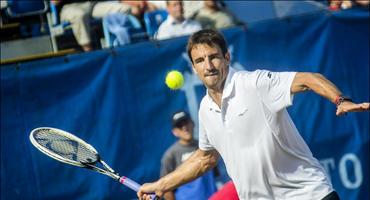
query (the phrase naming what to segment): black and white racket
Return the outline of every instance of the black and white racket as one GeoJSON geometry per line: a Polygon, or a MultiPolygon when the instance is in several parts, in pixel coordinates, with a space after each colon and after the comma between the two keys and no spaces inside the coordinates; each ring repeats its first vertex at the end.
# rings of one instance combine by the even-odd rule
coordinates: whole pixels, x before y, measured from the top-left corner
{"type": "MultiPolygon", "coordinates": [[[[65,131],[59,129],[47,127],[40,127],[32,130],[29,137],[32,144],[39,150],[45,154],[61,162],[72,165],[89,169],[100,173],[108,176],[118,181],[129,188],[137,192],[141,186],[141,185],[130,179],[124,176],[121,176],[105,163],[100,157],[97,151],[92,146],[81,139],[65,131]],[[99,162],[103,167],[103,168],[96,166],[99,162]]],[[[156,195],[152,194],[150,199],[158,199],[156,195]]]]}

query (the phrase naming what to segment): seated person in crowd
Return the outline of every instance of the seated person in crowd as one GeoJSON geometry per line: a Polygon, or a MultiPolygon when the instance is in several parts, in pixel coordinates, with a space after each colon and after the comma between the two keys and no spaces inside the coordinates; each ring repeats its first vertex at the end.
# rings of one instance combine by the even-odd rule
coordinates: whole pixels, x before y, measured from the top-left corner
{"type": "Polygon", "coordinates": [[[204,1],[204,6],[198,11],[194,14],[192,18],[199,22],[205,30],[206,29],[219,29],[231,27],[237,25],[237,21],[234,16],[225,9],[224,9],[222,5],[220,5],[221,3],[215,0],[208,0],[204,1]]]}
{"type": "Polygon", "coordinates": [[[167,18],[159,27],[157,32],[155,36],[156,39],[166,39],[185,35],[189,35],[193,33],[202,29],[201,25],[197,22],[193,20],[187,19],[185,19],[183,12],[184,12],[183,7],[183,2],[181,1],[176,1],[168,0],[170,1],[166,1],[168,14],[169,14],[167,18]]]}
{"type": "MultiPolygon", "coordinates": [[[[193,134],[194,124],[188,113],[181,111],[174,114],[172,118],[172,132],[174,136],[178,138],[178,141],[169,148],[167,150],[163,156],[161,162],[161,176],[164,176],[175,170],[176,168],[192,155],[192,153],[198,149],[198,141],[193,139],[193,134]]],[[[202,176],[176,189],[175,191],[168,192],[163,196],[167,200],[207,200],[216,190],[214,173],[219,171],[211,171],[202,176]]]]}
{"type": "Polygon", "coordinates": [[[354,6],[369,7],[370,1],[368,0],[329,0],[329,7],[331,10],[348,9],[354,6]]]}
{"type": "Polygon", "coordinates": [[[152,3],[145,0],[140,1],[122,0],[120,1],[124,3],[131,7],[131,12],[135,13],[134,17],[125,14],[119,13],[110,13],[103,17],[103,23],[106,30],[114,37],[110,37],[108,45],[117,46],[124,45],[128,44],[132,42],[131,33],[134,32],[139,33],[138,35],[142,35],[136,37],[136,40],[146,40],[145,34],[139,32],[141,32],[145,30],[141,27],[145,27],[144,18],[144,14],[147,12],[151,12],[157,9],[156,5],[152,4],[152,3]]]}
{"type": "Polygon", "coordinates": [[[81,47],[85,51],[89,51],[93,50],[90,33],[90,22],[89,22],[92,17],[97,18],[101,18],[106,15],[110,13],[122,13],[126,14],[130,13],[137,16],[138,9],[131,9],[131,6],[123,2],[115,1],[92,1],[70,0],[53,0],[52,3],[59,7],[60,11],[60,15],[61,21],[67,21],[71,23],[72,30],[75,38],[77,42],[81,47]]]}
{"type": "Polygon", "coordinates": [[[142,23],[143,26],[143,19],[144,13],[153,11],[159,9],[159,7],[154,3],[150,1],[144,0],[119,0],[122,2],[129,5],[131,8],[131,13],[135,13],[136,14],[132,14],[142,23]]]}
{"type": "Polygon", "coordinates": [[[184,0],[183,2],[184,14],[185,18],[191,18],[194,14],[195,13],[203,7],[204,3],[204,1],[200,0],[195,1],[191,0],[184,0]]]}
{"type": "Polygon", "coordinates": [[[146,1],[157,9],[166,9],[166,1],[164,0],[148,0],[146,1]]]}
{"type": "MultiPolygon", "coordinates": [[[[184,16],[185,18],[189,18],[193,16],[195,12],[196,12],[203,7],[203,1],[188,0],[184,0],[186,1],[183,1],[184,16]]],[[[167,6],[166,5],[166,0],[148,0],[147,2],[152,4],[152,5],[158,9],[163,9],[165,10],[167,6]]]]}

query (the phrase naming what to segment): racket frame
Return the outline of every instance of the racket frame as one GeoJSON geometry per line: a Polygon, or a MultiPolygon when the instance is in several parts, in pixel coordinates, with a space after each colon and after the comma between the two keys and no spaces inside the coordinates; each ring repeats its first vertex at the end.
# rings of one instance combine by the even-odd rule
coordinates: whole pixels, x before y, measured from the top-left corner
{"type": "Polygon", "coordinates": [[[80,167],[86,167],[86,165],[80,162],[64,158],[61,156],[52,152],[38,143],[34,138],[34,134],[42,129],[47,129],[58,132],[61,135],[72,140],[74,140],[82,144],[87,147],[98,156],[98,162],[100,159],[100,157],[98,153],[95,148],[81,139],[67,132],[56,128],[46,127],[38,127],[40,128],[33,129],[30,134],[29,138],[32,144],[38,149],[45,154],[59,161],[64,163],[69,164],[80,167]]]}
{"type": "MultiPolygon", "coordinates": [[[[31,143],[39,150],[50,157],[61,162],[72,165],[92,170],[108,176],[118,181],[131,189],[135,191],[139,190],[140,185],[134,181],[124,176],[121,176],[116,172],[107,164],[102,160],[100,158],[99,154],[95,148],[81,139],[74,135],[65,131],[56,128],[48,127],[40,127],[32,130],[29,136],[31,143]],[[34,133],[41,129],[47,129],[58,132],[58,134],[75,141],[81,143],[87,147],[97,155],[97,161],[90,163],[83,163],[64,158],[52,152],[38,143],[34,138],[34,133]],[[98,162],[102,164],[104,169],[96,166],[98,162]]],[[[151,199],[155,200],[159,198],[154,194],[150,194],[151,199]]]]}

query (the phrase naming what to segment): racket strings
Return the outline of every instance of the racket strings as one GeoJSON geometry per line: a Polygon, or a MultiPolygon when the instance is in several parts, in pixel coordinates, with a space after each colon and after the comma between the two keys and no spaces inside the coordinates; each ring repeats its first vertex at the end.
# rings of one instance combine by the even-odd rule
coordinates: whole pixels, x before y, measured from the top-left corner
{"type": "Polygon", "coordinates": [[[97,154],[88,147],[81,143],[65,136],[52,131],[48,129],[42,130],[42,129],[34,133],[34,138],[37,143],[46,148],[51,152],[60,156],[67,159],[79,162],[84,164],[89,163],[95,163],[98,159],[97,154]]]}

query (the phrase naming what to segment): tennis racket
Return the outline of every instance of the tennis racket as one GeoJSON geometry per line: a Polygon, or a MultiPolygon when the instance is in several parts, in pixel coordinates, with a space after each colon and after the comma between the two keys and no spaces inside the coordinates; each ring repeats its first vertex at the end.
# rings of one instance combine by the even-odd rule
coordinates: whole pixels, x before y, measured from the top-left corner
{"type": "MultiPolygon", "coordinates": [[[[32,130],[29,137],[32,144],[39,150],[50,157],[64,163],[92,170],[108,176],[120,182],[120,183],[137,192],[141,186],[141,185],[130,179],[124,176],[121,176],[116,172],[101,159],[97,151],[92,146],[81,139],[65,131],[59,129],[47,127],[40,127],[32,130]],[[102,167],[98,167],[99,162],[102,167]]],[[[152,194],[150,199],[158,199],[156,195],[152,194]]]]}

